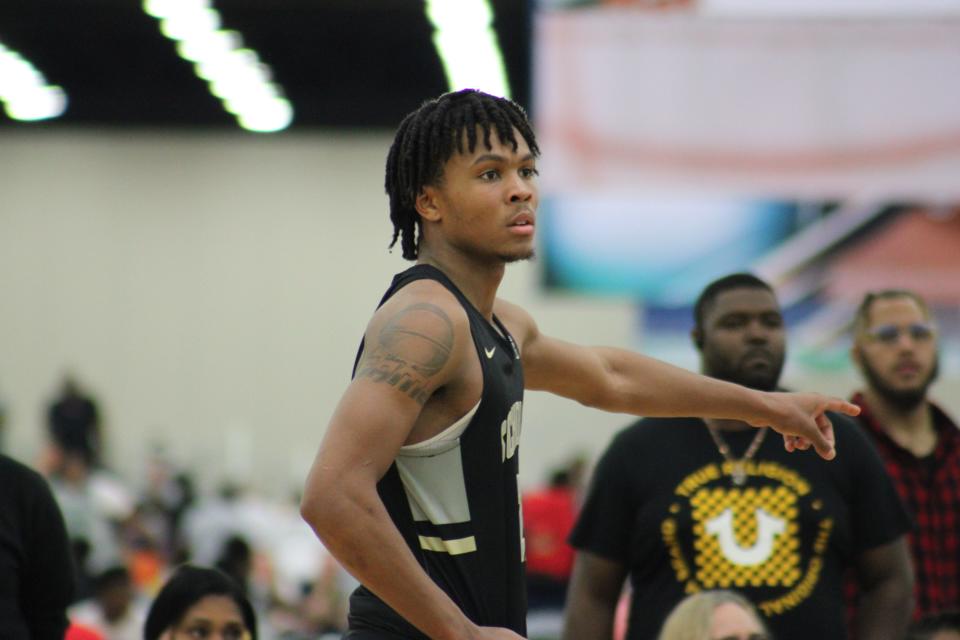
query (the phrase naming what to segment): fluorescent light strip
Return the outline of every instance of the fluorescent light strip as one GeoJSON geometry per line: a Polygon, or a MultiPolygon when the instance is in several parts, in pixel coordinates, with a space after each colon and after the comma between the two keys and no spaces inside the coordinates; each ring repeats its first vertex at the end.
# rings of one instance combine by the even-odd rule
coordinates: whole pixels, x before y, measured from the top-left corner
{"type": "Polygon", "coordinates": [[[28,61],[19,54],[0,43],[0,100],[4,105],[4,109],[10,118],[23,121],[33,121],[54,118],[60,116],[66,110],[67,98],[60,86],[48,85],[44,76],[28,61]]]}
{"type": "Polygon", "coordinates": [[[451,91],[467,88],[479,89],[494,95],[509,97],[509,87],[502,54],[493,25],[493,13],[487,0],[427,0],[426,5],[427,16],[435,28],[433,40],[445,70],[448,83],[451,91]]]}
{"type": "Polygon", "coordinates": [[[244,46],[240,33],[222,29],[221,16],[211,5],[209,0],[144,0],[143,10],[160,22],[160,29],[164,36],[176,42],[179,55],[193,64],[196,75],[206,81],[212,94],[221,100],[226,111],[233,114],[242,128],[257,132],[270,132],[279,131],[289,126],[293,118],[293,107],[283,95],[282,88],[273,81],[271,69],[262,62],[256,52],[244,46]]]}

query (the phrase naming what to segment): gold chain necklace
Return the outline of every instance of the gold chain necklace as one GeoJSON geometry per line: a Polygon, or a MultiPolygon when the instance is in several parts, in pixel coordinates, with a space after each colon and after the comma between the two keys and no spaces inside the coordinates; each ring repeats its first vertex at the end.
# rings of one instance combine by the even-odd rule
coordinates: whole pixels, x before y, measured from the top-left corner
{"type": "Polygon", "coordinates": [[[737,486],[742,486],[747,482],[746,463],[751,460],[756,453],[763,442],[768,431],[767,427],[760,428],[742,457],[738,459],[733,457],[729,446],[723,438],[716,427],[708,424],[707,428],[718,450],[723,457],[731,465],[731,476],[733,484],[737,486]]]}

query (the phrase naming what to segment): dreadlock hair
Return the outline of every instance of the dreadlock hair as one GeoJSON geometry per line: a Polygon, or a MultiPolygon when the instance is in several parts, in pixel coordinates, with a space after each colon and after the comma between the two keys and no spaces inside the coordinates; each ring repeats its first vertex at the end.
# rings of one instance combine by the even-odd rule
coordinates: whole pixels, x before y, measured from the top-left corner
{"type": "Polygon", "coordinates": [[[404,259],[415,260],[418,256],[422,222],[415,208],[416,199],[426,185],[437,185],[442,178],[444,166],[454,153],[474,153],[478,140],[478,126],[482,134],[482,140],[487,150],[491,148],[490,135],[493,131],[503,144],[511,144],[514,151],[519,147],[513,130],[518,130],[534,156],[539,156],[539,148],[525,111],[516,103],[508,99],[493,96],[474,89],[463,89],[425,102],[416,110],[407,115],[401,123],[387,157],[385,176],[385,190],[389,198],[390,216],[394,229],[390,249],[400,240],[404,259]],[[462,138],[466,132],[466,149],[462,138]]]}

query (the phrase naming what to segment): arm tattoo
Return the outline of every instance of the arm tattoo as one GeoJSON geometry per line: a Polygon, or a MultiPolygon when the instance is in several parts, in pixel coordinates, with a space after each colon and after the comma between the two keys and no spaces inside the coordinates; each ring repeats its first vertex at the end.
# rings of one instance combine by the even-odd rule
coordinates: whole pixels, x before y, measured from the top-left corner
{"type": "Polygon", "coordinates": [[[453,323],[445,312],[437,306],[427,303],[418,303],[401,310],[388,320],[377,336],[375,345],[369,353],[365,353],[357,373],[357,377],[364,377],[396,387],[422,405],[428,400],[429,394],[426,390],[430,378],[440,372],[450,358],[454,340],[453,323]]]}

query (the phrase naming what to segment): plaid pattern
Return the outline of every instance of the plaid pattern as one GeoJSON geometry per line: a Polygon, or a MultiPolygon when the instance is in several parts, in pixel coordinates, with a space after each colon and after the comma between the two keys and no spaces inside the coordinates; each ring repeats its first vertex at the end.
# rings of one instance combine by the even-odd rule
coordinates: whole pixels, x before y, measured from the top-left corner
{"type": "MultiPolygon", "coordinates": [[[[931,459],[919,459],[893,441],[873,416],[862,395],[858,393],[850,401],[862,408],[859,421],[871,437],[906,507],[914,520],[914,528],[909,537],[915,572],[915,619],[930,613],[960,608],[960,430],[942,410],[931,404],[938,441],[931,459]]],[[[856,602],[856,584],[847,582],[848,602],[856,602]]]]}

